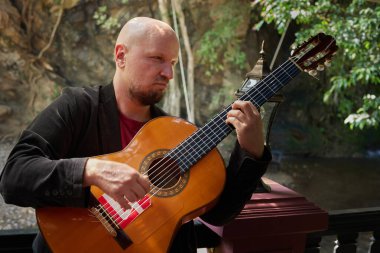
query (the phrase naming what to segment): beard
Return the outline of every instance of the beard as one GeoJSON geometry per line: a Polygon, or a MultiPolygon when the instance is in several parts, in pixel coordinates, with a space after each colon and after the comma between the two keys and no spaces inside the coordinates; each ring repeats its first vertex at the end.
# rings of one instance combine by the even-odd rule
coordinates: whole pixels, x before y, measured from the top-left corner
{"type": "Polygon", "coordinates": [[[140,104],[145,105],[153,105],[161,101],[161,100],[165,93],[164,91],[150,90],[147,91],[139,90],[136,85],[131,85],[129,88],[129,93],[130,97],[138,101],[139,101],[140,104]]]}

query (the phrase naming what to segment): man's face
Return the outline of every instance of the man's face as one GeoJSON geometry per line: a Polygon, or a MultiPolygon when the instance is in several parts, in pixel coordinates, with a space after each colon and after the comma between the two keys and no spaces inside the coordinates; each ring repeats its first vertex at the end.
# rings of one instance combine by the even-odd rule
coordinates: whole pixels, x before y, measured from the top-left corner
{"type": "Polygon", "coordinates": [[[154,34],[156,35],[151,35],[137,43],[134,43],[131,47],[126,46],[124,76],[128,90],[127,91],[127,95],[138,101],[143,105],[151,105],[160,101],[168,85],[169,80],[173,78],[173,68],[177,61],[179,48],[177,40],[173,34],[154,34]]]}

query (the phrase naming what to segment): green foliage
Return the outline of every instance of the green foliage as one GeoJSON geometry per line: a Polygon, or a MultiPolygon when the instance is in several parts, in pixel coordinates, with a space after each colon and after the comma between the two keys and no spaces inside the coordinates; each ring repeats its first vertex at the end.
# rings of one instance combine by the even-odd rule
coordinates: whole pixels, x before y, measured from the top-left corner
{"type": "Polygon", "coordinates": [[[208,110],[213,112],[213,114],[219,112],[223,107],[228,105],[230,102],[234,100],[234,96],[233,95],[235,91],[234,87],[233,87],[226,85],[222,85],[217,91],[213,92],[213,93],[210,99],[211,100],[208,106],[208,110]]]}
{"type": "Polygon", "coordinates": [[[358,109],[356,113],[350,115],[345,119],[345,123],[350,125],[351,129],[355,127],[362,129],[366,126],[370,126],[377,127],[379,126],[379,120],[375,120],[380,118],[380,97],[376,97],[376,96],[372,94],[368,94],[363,97],[363,106],[359,109],[358,109]]]}
{"type": "Polygon", "coordinates": [[[363,0],[344,1],[332,0],[318,0],[314,1],[304,0],[285,0],[281,1],[273,0],[256,0],[256,4],[261,3],[261,14],[266,23],[274,23],[280,33],[284,31],[287,21],[293,19],[303,27],[296,34],[298,44],[320,31],[334,36],[340,49],[334,58],[333,64],[328,73],[330,77],[331,87],[324,93],[324,101],[337,107],[340,117],[345,118],[344,122],[350,125],[351,129],[357,128],[362,129],[366,127],[378,127],[380,120],[380,47],[380,5],[363,0]]]}
{"type": "Polygon", "coordinates": [[[205,33],[201,39],[200,47],[196,53],[199,58],[200,63],[205,65],[207,67],[206,74],[209,76],[216,72],[223,71],[226,64],[243,70],[246,60],[246,55],[241,49],[241,39],[237,35],[237,31],[244,21],[244,19],[241,12],[248,7],[238,1],[228,1],[224,4],[222,4],[213,10],[211,14],[216,20],[211,29],[205,33]]]}
{"type": "Polygon", "coordinates": [[[100,6],[95,12],[93,16],[93,17],[96,21],[96,24],[102,28],[108,31],[115,31],[119,29],[120,28],[120,24],[117,19],[113,17],[108,15],[107,12],[108,9],[107,6],[103,5],[104,6],[100,6]]]}
{"type": "MultiPolygon", "coordinates": [[[[101,5],[103,6],[98,7],[93,16],[94,20],[96,21],[96,25],[100,26],[103,29],[109,32],[115,32],[119,30],[121,26],[119,20],[116,18],[108,14],[108,7],[105,5],[101,5]]],[[[118,0],[121,4],[125,4],[125,5],[129,3],[129,0],[118,0]]]]}

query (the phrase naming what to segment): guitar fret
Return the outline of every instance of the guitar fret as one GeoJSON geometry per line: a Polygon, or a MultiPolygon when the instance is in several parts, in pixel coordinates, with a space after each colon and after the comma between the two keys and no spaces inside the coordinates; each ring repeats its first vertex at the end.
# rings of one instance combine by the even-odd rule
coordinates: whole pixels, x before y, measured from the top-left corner
{"type": "Polygon", "coordinates": [[[289,74],[285,69],[284,69],[280,66],[280,67],[290,78],[294,78],[290,75],[289,74]]]}
{"type": "Polygon", "coordinates": [[[171,151],[169,155],[169,156],[175,160],[180,162],[180,169],[182,173],[186,172],[189,167],[190,169],[191,163],[187,158],[188,156],[187,154],[188,150],[183,148],[183,146],[180,145],[180,146],[179,146],[171,151]],[[181,146],[182,147],[183,151],[181,150],[181,146]]]}
{"type": "MultiPolygon", "coordinates": [[[[264,101],[268,100],[270,98],[268,98],[263,95],[262,94],[259,89],[253,89],[258,93],[256,94],[260,94],[263,99],[264,97],[264,101]]],[[[255,103],[255,101],[252,102],[255,103]]],[[[257,106],[256,103],[255,105],[257,106]]]]}
{"type": "Polygon", "coordinates": [[[267,101],[260,98],[256,98],[256,101],[253,97],[257,94],[253,93],[255,92],[265,93],[269,94],[268,98],[272,97],[279,90],[294,77],[300,72],[298,68],[289,60],[282,65],[286,65],[286,67],[281,66],[279,67],[269,75],[245,93],[241,98],[241,100],[250,101],[258,107],[263,105],[267,101]]]}

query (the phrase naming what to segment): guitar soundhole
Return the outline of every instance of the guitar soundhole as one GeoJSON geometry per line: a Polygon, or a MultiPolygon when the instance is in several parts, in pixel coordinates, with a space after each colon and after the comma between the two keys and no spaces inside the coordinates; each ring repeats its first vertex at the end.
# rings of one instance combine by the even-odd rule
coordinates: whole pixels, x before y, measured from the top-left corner
{"type": "Polygon", "coordinates": [[[186,186],[189,180],[190,172],[181,173],[181,169],[175,159],[164,156],[171,150],[156,150],[145,157],[142,162],[139,170],[141,174],[148,175],[149,179],[152,184],[150,193],[158,197],[170,197],[179,194],[186,186]]]}
{"type": "Polygon", "coordinates": [[[170,158],[165,157],[163,158],[157,159],[152,162],[148,170],[148,175],[150,180],[153,185],[159,188],[163,188],[165,189],[170,188],[176,185],[180,178],[180,169],[176,161],[170,158]]]}

